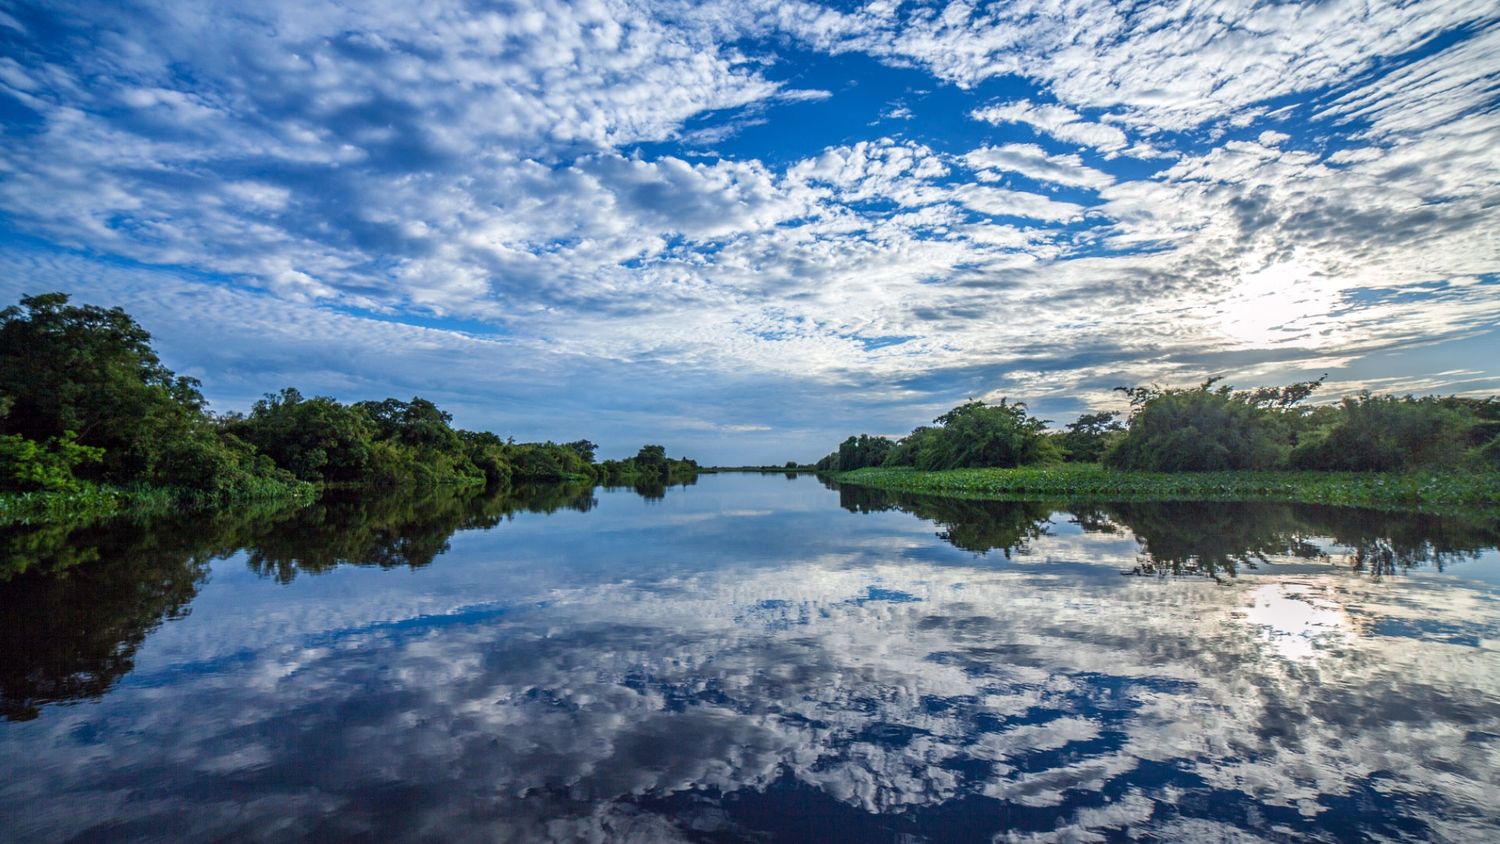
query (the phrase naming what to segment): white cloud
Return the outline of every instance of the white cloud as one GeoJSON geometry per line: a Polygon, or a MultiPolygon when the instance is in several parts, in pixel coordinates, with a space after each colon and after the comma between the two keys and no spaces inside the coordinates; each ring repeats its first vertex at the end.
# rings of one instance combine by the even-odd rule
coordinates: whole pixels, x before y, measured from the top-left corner
{"type": "Polygon", "coordinates": [[[994,216],[1014,216],[1056,222],[1064,222],[1081,216],[1083,208],[1076,204],[1058,201],[1036,194],[977,185],[967,185],[955,190],[954,194],[962,204],[973,210],[994,216]]]}
{"type": "Polygon", "coordinates": [[[971,169],[978,171],[993,169],[1016,173],[1037,181],[1073,187],[1096,189],[1112,184],[1115,179],[1108,174],[1085,165],[1078,155],[1051,155],[1035,144],[1006,144],[982,147],[965,154],[964,160],[971,169]]]}
{"type": "Polygon", "coordinates": [[[1107,152],[1119,151],[1126,146],[1127,138],[1124,132],[1113,126],[1085,120],[1076,112],[1064,106],[1031,103],[1028,99],[974,110],[971,115],[974,119],[994,124],[1013,123],[1025,124],[1060,141],[1080,146],[1092,147],[1107,152]]]}
{"type": "MultiPolygon", "coordinates": [[[[1457,283],[1496,272],[1500,133],[1493,68],[1500,30],[1479,28],[1425,58],[1400,59],[1432,34],[1484,17],[1476,2],[1295,6],[1224,3],[1126,12],[1102,2],[904,10],[876,3],[848,13],[802,4],[541,3],[492,11],[461,4],[332,6],[282,3],[168,7],[148,15],[110,6],[64,6],[60,24],[94,46],[66,55],[26,49],[0,60],[0,82],[37,118],[0,148],[0,203],[13,227],[65,249],[208,274],[216,283],[252,286],[302,308],[336,307],[396,320],[437,315],[476,320],[531,349],[556,344],[587,359],[697,374],[750,372],[903,401],[941,401],[1018,384],[1039,397],[1092,391],[1098,378],[1200,378],[1204,356],[1259,351],[1286,361],[1349,355],[1471,331],[1497,317],[1495,286],[1457,283]],[[997,104],[951,89],[910,109],[912,120],[867,129],[865,113],[837,144],[819,149],[793,123],[762,159],[704,152],[787,109],[840,108],[847,89],[787,72],[786,39],[804,49],[869,55],[970,87],[1004,72],[1026,80],[1027,92],[997,104]],[[926,131],[938,101],[988,124],[983,146],[926,131]],[[1445,283],[1434,292],[1375,301],[1361,291],[1445,283]],[[1089,191],[1098,199],[1060,201],[1058,187],[1089,191]],[[927,141],[859,136],[885,128],[927,141]]],[[[30,264],[19,282],[34,290],[82,277],[30,264]]],[[[922,93],[905,89],[873,98],[892,120],[922,93]]]]}

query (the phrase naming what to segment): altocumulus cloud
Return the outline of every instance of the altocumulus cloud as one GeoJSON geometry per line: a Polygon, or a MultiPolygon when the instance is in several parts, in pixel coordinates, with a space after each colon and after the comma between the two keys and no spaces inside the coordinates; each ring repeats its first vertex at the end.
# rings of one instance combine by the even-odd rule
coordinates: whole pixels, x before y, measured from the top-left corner
{"type": "Polygon", "coordinates": [[[139,309],[177,367],[201,376],[219,407],[243,407],[257,392],[290,383],[347,398],[423,391],[454,406],[462,423],[530,436],[589,434],[617,452],[656,435],[712,461],[810,459],[848,430],[902,431],[969,395],[1022,397],[1055,418],[1109,402],[1109,386],[1147,379],[1185,381],[1220,372],[1243,382],[1329,371],[1335,387],[1380,383],[1367,362],[1409,348],[1454,350],[1396,382],[1411,390],[1496,391],[1497,371],[1473,365],[1474,342],[1493,350],[1499,317],[1500,129],[1500,16],[1485,2],[1271,4],[1222,1],[1180,11],[1083,1],[981,5],[875,3],[843,10],[796,2],[431,4],[21,3],[0,12],[0,178],[6,297],[53,288],[139,309]],[[810,147],[814,124],[842,128],[810,147]]]}

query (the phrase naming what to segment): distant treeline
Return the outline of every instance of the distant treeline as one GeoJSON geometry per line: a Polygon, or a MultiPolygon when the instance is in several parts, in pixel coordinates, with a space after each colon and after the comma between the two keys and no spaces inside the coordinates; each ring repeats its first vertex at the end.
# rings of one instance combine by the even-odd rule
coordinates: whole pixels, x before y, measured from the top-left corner
{"type": "Polygon", "coordinates": [[[1034,465],[1067,461],[1096,462],[1118,469],[1165,472],[1286,469],[1395,472],[1451,468],[1500,470],[1500,400],[1490,398],[1383,396],[1364,393],[1327,405],[1307,406],[1302,403],[1320,387],[1323,380],[1237,391],[1210,380],[1194,388],[1120,387],[1131,403],[1130,413],[1087,413],[1061,431],[1051,431],[1021,403],[965,403],[897,440],[871,435],[851,436],[816,465],[823,471],[846,471],[867,467],[909,467],[926,470],[1034,465]]]}
{"type": "Polygon", "coordinates": [[[379,485],[506,485],[514,482],[567,480],[618,483],[672,483],[696,472],[695,461],[669,458],[661,445],[645,445],[633,458],[595,463],[596,445],[590,441],[521,443],[491,433],[455,429],[450,415],[426,399],[343,402],[324,396],[306,397],[291,387],[265,396],[246,414],[212,414],[195,379],[178,376],[162,364],[150,345],[150,335],[122,309],[70,305],[64,293],[29,296],[0,312],[0,492],[83,492],[99,486],[171,489],[201,500],[227,500],[283,495],[316,484],[379,485]]]}

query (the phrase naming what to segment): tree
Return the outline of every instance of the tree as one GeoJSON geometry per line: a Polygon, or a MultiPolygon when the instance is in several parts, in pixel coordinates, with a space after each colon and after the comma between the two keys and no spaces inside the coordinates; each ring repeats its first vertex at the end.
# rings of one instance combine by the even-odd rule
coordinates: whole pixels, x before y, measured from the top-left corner
{"type": "MultiPolygon", "coordinates": [[[[1356,471],[1400,471],[1423,468],[1456,467],[1465,464],[1472,445],[1477,445],[1473,432],[1484,427],[1484,422],[1472,406],[1446,399],[1381,396],[1366,393],[1343,399],[1333,425],[1307,436],[1292,452],[1290,462],[1295,468],[1356,471]]],[[[1482,461],[1486,455],[1481,448],[1477,453],[1482,461]]]]}
{"type": "Polygon", "coordinates": [[[933,423],[941,426],[916,454],[916,467],[928,470],[979,467],[1008,467],[1057,461],[1062,456],[1055,443],[1047,437],[1045,421],[1030,417],[1023,402],[1011,403],[1003,399],[998,404],[988,405],[978,401],[967,402],[936,418],[933,423]]]}
{"type": "Polygon", "coordinates": [[[895,443],[887,438],[862,434],[848,438],[840,445],[837,455],[838,471],[850,471],[856,469],[883,465],[895,443]]]}
{"type": "Polygon", "coordinates": [[[150,346],[150,335],[122,309],[70,305],[66,293],[22,297],[19,305],[0,310],[0,394],[8,398],[8,411],[0,421],[0,433],[18,435],[34,442],[48,441],[74,431],[79,445],[105,450],[96,476],[121,483],[150,477],[165,445],[191,427],[205,425],[203,399],[195,379],[180,377],[164,366],[150,346]]]}
{"type": "Polygon", "coordinates": [[[1308,396],[1320,381],[1236,393],[1227,386],[1212,388],[1218,379],[1210,379],[1194,389],[1116,388],[1130,397],[1132,408],[1128,429],[1102,456],[1106,465],[1124,469],[1173,472],[1278,468],[1285,463],[1290,447],[1291,429],[1286,418],[1292,406],[1308,396]]]}
{"type": "Polygon", "coordinates": [[[328,396],[304,398],[298,390],[288,387],[277,393],[269,393],[254,404],[248,417],[231,419],[226,425],[229,431],[257,448],[300,479],[312,481],[357,481],[366,478],[371,468],[374,444],[379,428],[365,410],[343,404],[328,396]]]}
{"type": "Polygon", "coordinates": [[[1060,443],[1067,453],[1067,460],[1075,462],[1098,462],[1110,441],[1117,435],[1125,430],[1125,425],[1118,420],[1120,414],[1116,412],[1103,412],[1082,415],[1075,421],[1068,424],[1060,439],[1060,443]]]}
{"type": "Polygon", "coordinates": [[[883,465],[893,467],[903,466],[914,467],[918,464],[918,455],[934,447],[940,434],[940,429],[927,426],[919,426],[908,435],[898,441],[887,456],[883,465]]]}
{"type": "Polygon", "coordinates": [[[0,435],[7,436],[7,466],[14,482],[55,490],[70,488],[76,480],[150,484],[232,496],[286,489],[290,478],[243,441],[227,435],[208,413],[196,380],[177,376],[160,361],[150,345],[150,335],[121,309],[70,305],[66,293],[26,296],[0,313],[0,435]]]}
{"type": "Polygon", "coordinates": [[[459,450],[460,442],[457,432],[449,425],[453,417],[428,400],[414,396],[408,403],[390,397],[382,401],[363,401],[355,403],[354,407],[362,411],[375,423],[378,437],[393,440],[415,449],[431,449],[441,452],[451,453],[459,450]]]}
{"type": "Polygon", "coordinates": [[[664,446],[651,444],[642,446],[636,455],[631,460],[634,464],[639,474],[651,477],[666,478],[669,468],[664,446]]]}

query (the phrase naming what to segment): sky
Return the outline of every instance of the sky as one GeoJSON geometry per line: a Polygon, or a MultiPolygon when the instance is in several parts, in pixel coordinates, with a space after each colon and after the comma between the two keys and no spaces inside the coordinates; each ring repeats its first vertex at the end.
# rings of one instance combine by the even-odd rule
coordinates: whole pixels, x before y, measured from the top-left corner
{"type": "Polygon", "coordinates": [[[456,424],[528,440],[592,438],[604,457],[629,456],[644,441],[714,464],[815,460],[852,432],[899,435],[970,398],[1020,400],[1059,427],[1082,412],[1122,407],[1116,385],[1189,385],[1217,375],[1240,387],[1328,376],[1323,400],[1355,392],[1500,394],[1500,11],[1491,0],[1117,3],[1100,0],[1022,0],[1007,3],[565,2],[7,2],[0,3],[0,297],[64,290],[80,302],[124,307],[149,330],[169,367],[200,379],[215,411],[246,410],[259,395],[286,386],[347,400],[422,395],[453,412],[456,424]]]}

